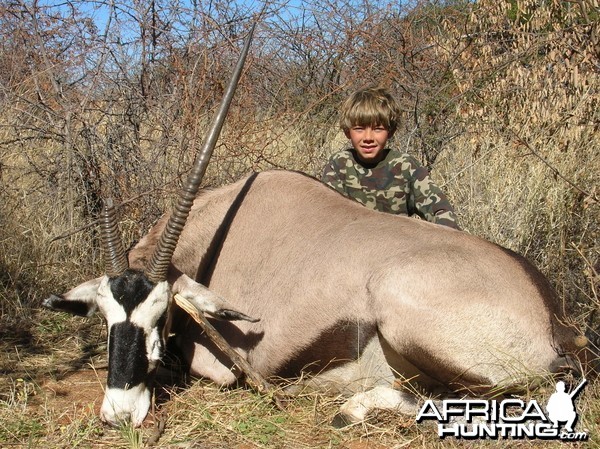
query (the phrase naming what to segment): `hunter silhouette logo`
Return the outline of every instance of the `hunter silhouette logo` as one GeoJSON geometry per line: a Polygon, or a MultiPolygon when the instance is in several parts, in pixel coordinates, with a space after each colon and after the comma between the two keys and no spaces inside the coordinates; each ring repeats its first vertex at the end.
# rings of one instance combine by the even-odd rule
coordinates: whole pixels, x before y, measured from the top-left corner
{"type": "Polygon", "coordinates": [[[438,434],[442,439],[449,437],[468,439],[509,439],[539,439],[569,441],[585,441],[589,438],[587,432],[575,432],[574,428],[578,417],[574,401],[587,382],[584,378],[571,392],[567,394],[565,383],[561,381],[556,383],[555,392],[550,396],[544,411],[535,399],[525,402],[519,399],[492,400],[472,399],[449,399],[440,401],[427,400],[420,410],[416,418],[417,423],[427,420],[436,420],[438,424],[438,434]]]}
{"type": "Polygon", "coordinates": [[[567,432],[572,433],[574,424],[578,417],[575,408],[573,401],[588,381],[584,378],[583,381],[570,393],[565,393],[565,383],[561,381],[557,382],[556,387],[556,392],[550,396],[546,409],[549,417],[555,428],[559,428],[559,422],[567,422],[564,428],[567,432]]]}

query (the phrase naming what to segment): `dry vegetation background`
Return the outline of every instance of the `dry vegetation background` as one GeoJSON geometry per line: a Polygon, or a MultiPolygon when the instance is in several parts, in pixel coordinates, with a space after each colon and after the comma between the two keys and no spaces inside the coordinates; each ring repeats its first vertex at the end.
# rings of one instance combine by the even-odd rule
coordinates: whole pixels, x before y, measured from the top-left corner
{"type": "MultiPolygon", "coordinates": [[[[277,168],[301,170],[317,177],[328,156],[346,144],[336,127],[338,105],[353,89],[373,84],[389,87],[402,104],[405,119],[393,143],[420,158],[451,197],[464,229],[526,255],[550,278],[577,327],[598,339],[600,248],[600,79],[599,0],[421,1],[384,4],[373,1],[335,0],[276,3],[157,0],[40,1],[0,0],[0,447],[141,446],[144,431],[102,429],[93,408],[47,399],[47,379],[59,382],[80,368],[102,377],[105,332],[99,318],[84,320],[40,311],[41,299],[102,273],[94,224],[103,197],[111,196],[120,204],[121,226],[129,244],[140,238],[163,212],[189,166],[236,59],[249,23],[261,15],[252,50],[205,184],[215,186],[233,181],[250,171],[277,168]]],[[[460,442],[438,442],[431,431],[395,417],[380,416],[370,423],[340,432],[327,426],[334,412],[336,400],[313,395],[293,401],[287,413],[275,411],[269,402],[242,389],[222,393],[200,383],[188,390],[174,391],[167,407],[170,418],[160,444],[176,447],[342,447],[351,448],[459,446],[460,442]]],[[[597,384],[580,403],[581,422],[598,442],[600,434],[597,384]]],[[[101,395],[101,380],[94,378],[94,395],[101,395]]],[[[83,381],[72,386],[83,394],[83,381]]]]}

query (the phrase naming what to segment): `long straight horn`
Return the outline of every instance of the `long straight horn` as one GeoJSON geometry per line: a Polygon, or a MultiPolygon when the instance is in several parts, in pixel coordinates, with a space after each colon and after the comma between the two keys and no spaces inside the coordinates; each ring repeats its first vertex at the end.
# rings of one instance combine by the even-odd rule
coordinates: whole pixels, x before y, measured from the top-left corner
{"type": "Polygon", "coordinates": [[[239,80],[251,42],[255,26],[254,24],[249,33],[231,79],[219,108],[214,117],[212,124],[202,148],[199,153],[186,182],[181,191],[174,209],[156,247],[155,251],[146,270],[146,275],[150,281],[157,283],[166,279],[169,264],[176,247],[179,237],[184,227],[192,205],[198,191],[211,156],[216,144],[239,80]]]}
{"type": "Polygon", "coordinates": [[[112,199],[108,198],[105,203],[100,220],[101,238],[105,261],[106,273],[109,277],[116,277],[122,274],[129,266],[122,243],[112,199]]]}

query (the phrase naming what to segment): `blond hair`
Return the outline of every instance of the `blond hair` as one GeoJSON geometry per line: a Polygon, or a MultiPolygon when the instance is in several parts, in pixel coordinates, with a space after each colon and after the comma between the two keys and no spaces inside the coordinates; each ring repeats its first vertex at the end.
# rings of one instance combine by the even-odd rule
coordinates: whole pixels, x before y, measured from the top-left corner
{"type": "Polygon", "coordinates": [[[396,131],[399,119],[400,110],[398,104],[389,92],[385,88],[369,87],[355,92],[345,101],[341,108],[340,127],[346,132],[355,126],[383,126],[392,134],[396,131]]]}

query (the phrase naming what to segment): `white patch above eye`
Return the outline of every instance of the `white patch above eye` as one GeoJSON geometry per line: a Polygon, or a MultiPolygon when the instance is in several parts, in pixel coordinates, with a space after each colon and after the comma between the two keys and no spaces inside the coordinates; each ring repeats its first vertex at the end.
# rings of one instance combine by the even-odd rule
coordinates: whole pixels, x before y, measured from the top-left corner
{"type": "Polygon", "coordinates": [[[111,290],[109,283],[109,278],[105,275],[102,279],[98,288],[97,297],[97,303],[100,310],[104,316],[109,327],[116,323],[126,321],[127,315],[123,306],[116,301],[111,290]]]}
{"type": "Polygon", "coordinates": [[[169,283],[166,280],[157,284],[144,301],[143,301],[132,311],[130,319],[132,323],[144,329],[149,333],[156,323],[159,318],[164,314],[168,307],[171,294],[169,283]]]}

